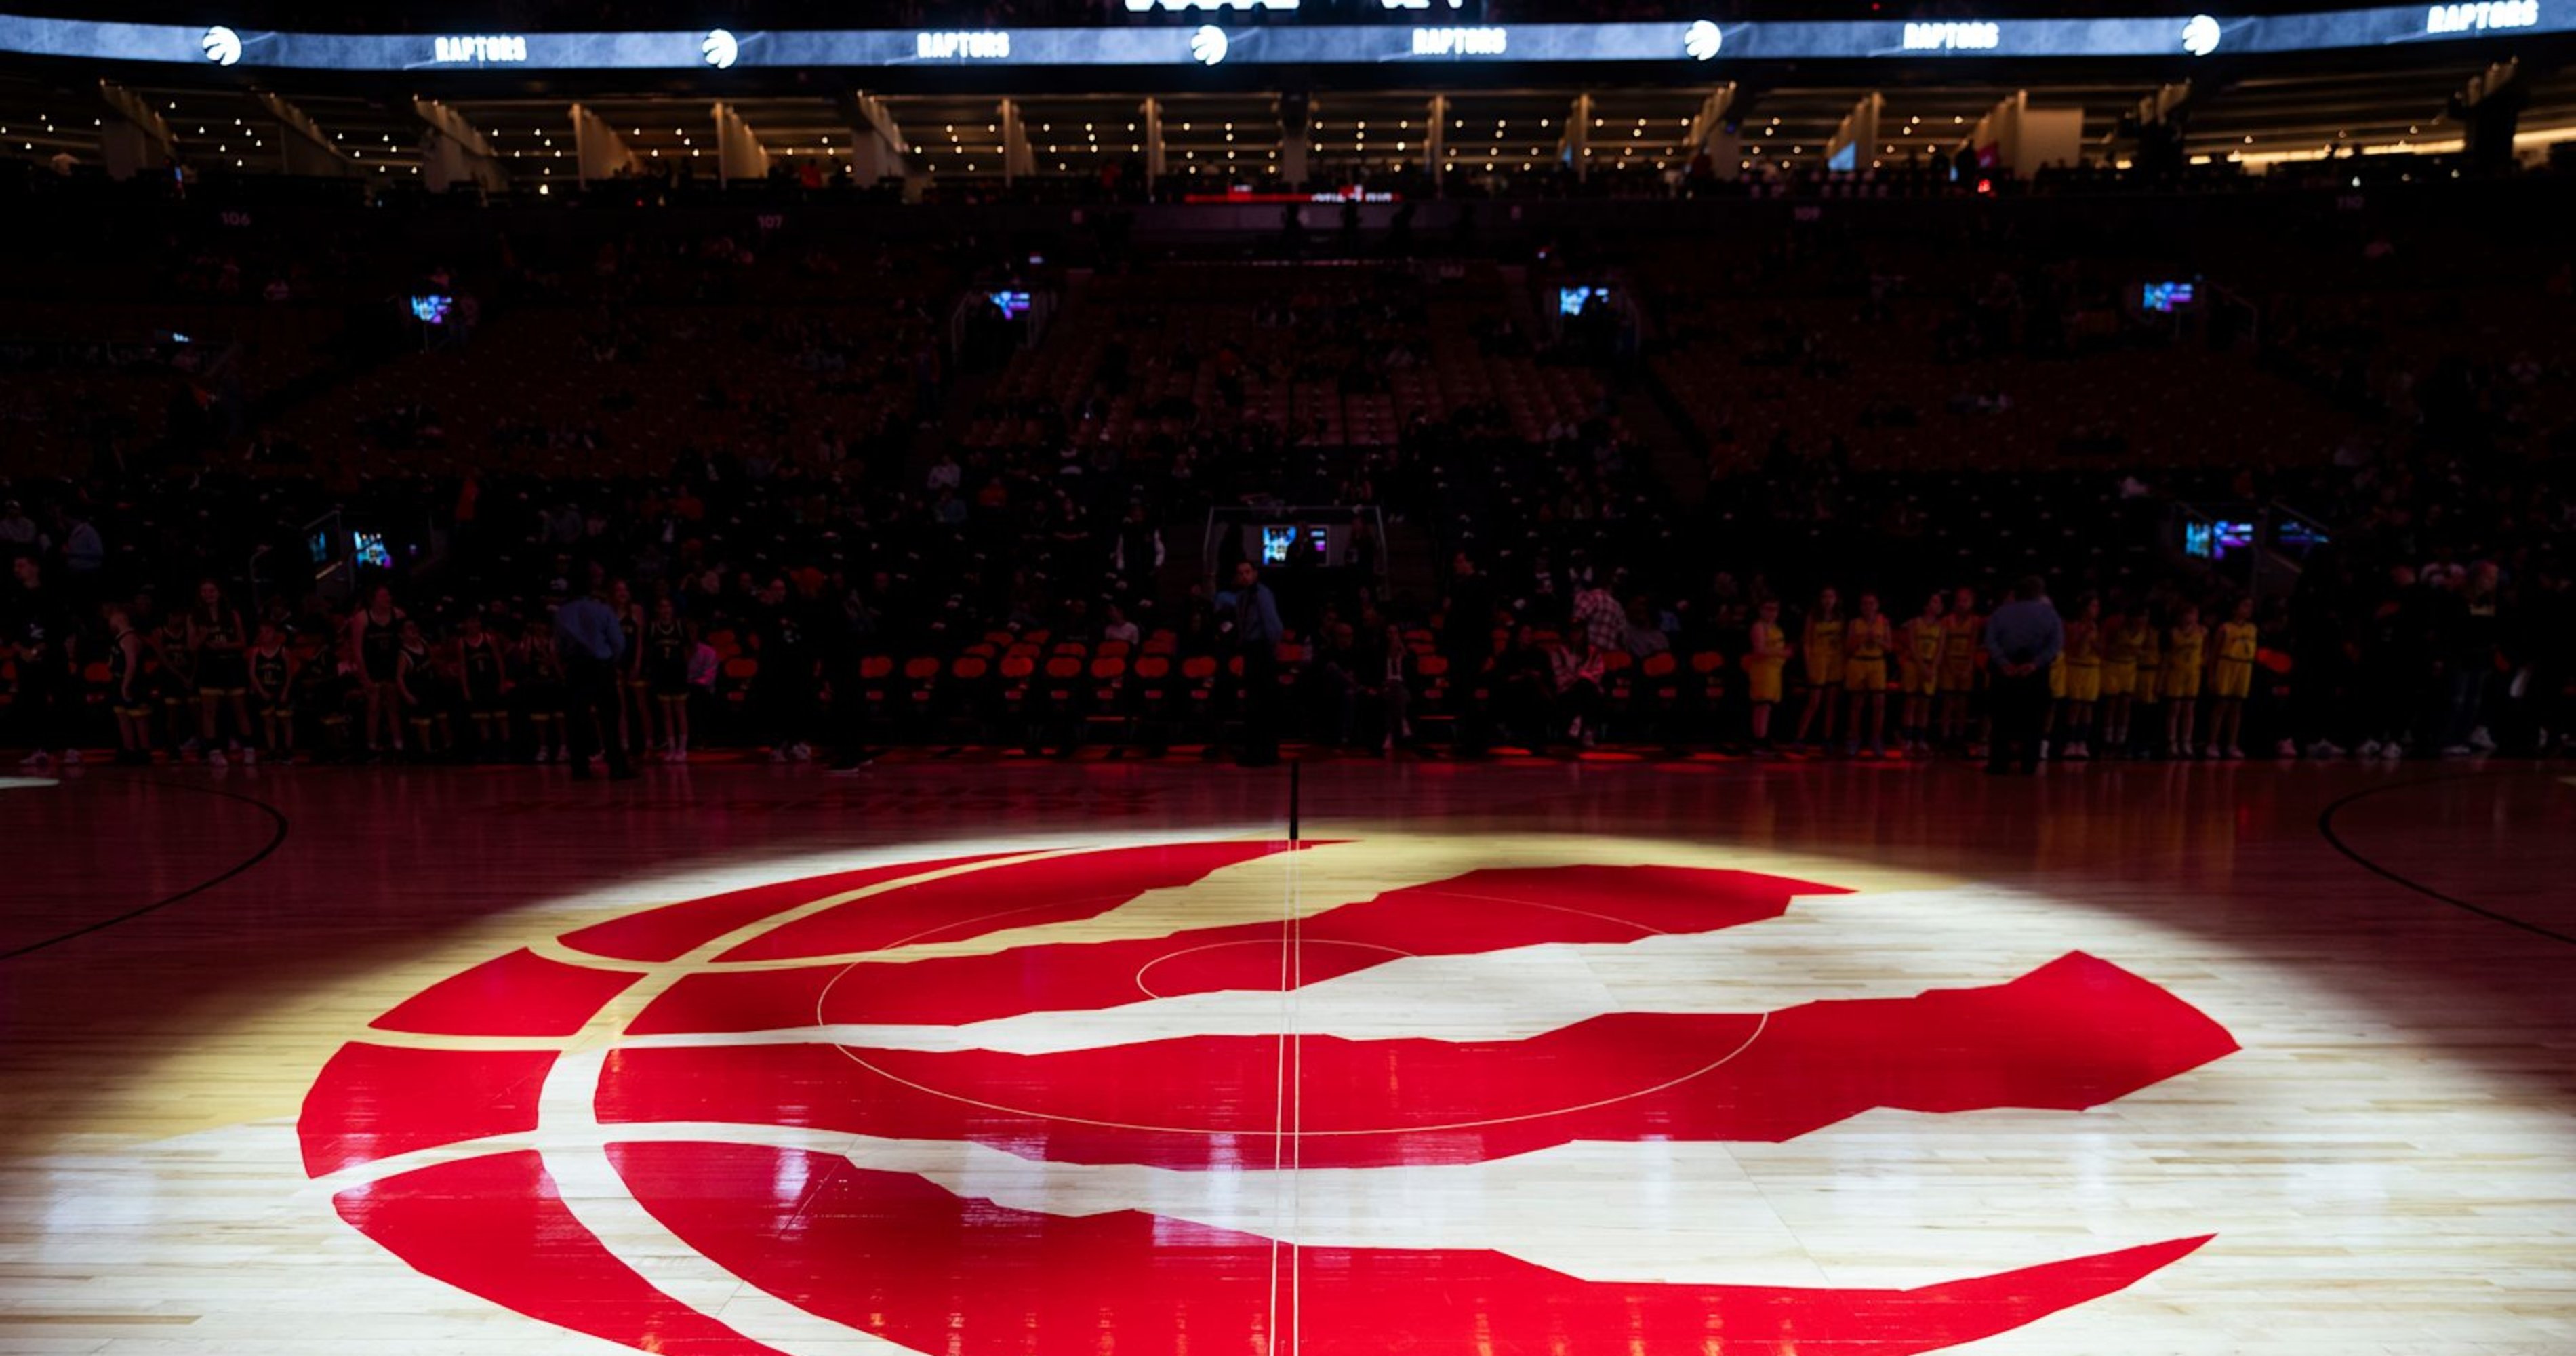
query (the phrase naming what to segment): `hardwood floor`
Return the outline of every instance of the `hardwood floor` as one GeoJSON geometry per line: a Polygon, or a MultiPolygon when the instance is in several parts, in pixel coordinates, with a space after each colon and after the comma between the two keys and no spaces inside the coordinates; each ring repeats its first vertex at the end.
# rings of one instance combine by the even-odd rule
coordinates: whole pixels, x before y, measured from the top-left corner
{"type": "Polygon", "coordinates": [[[1292,851],[1287,772],[1158,764],[892,763],[840,780],[801,766],[657,769],[635,783],[573,785],[557,769],[83,772],[0,790],[0,1356],[30,1353],[1111,1353],[1989,1353],[2567,1356],[2576,1341],[2576,792],[2562,766],[2094,765],[2005,780],[1950,766],[1324,762],[1301,769],[1292,851]]]}

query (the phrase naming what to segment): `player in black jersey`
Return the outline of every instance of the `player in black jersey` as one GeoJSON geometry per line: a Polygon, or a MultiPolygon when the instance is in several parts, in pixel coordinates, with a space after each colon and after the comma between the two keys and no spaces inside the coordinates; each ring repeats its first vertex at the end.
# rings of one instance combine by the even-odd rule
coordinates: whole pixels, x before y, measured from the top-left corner
{"type": "Polygon", "coordinates": [[[510,725],[506,694],[509,684],[504,642],[488,632],[480,613],[469,611],[461,621],[459,636],[459,675],[462,704],[472,723],[475,757],[489,761],[506,755],[510,742],[510,725]]]}
{"type": "Polygon", "coordinates": [[[109,680],[108,695],[119,735],[118,765],[147,766],[152,762],[151,730],[153,706],[146,676],[146,644],[131,625],[125,608],[111,605],[106,614],[110,636],[107,653],[109,680]]]}
{"type": "Polygon", "coordinates": [[[678,616],[673,601],[667,594],[656,599],[650,620],[644,628],[639,665],[659,717],[660,756],[670,762],[685,762],[688,757],[689,731],[689,664],[696,640],[678,616]]]}
{"type": "Polygon", "coordinates": [[[351,616],[349,634],[350,656],[354,663],[365,701],[363,741],[369,756],[381,754],[385,741],[397,755],[403,750],[404,709],[400,690],[397,685],[404,613],[395,606],[391,589],[380,586],[373,590],[366,604],[351,616]]]}
{"type": "Polygon", "coordinates": [[[172,611],[147,638],[155,674],[154,689],[170,746],[184,752],[205,748],[200,740],[196,668],[197,658],[186,613],[172,611]]]}
{"type": "Polygon", "coordinates": [[[438,662],[420,625],[406,618],[399,633],[396,686],[408,725],[412,729],[414,749],[422,757],[433,757],[453,751],[454,737],[450,713],[450,686],[442,665],[438,662]]]}
{"type": "Polygon", "coordinates": [[[654,727],[654,700],[642,668],[641,638],[645,611],[634,599],[630,586],[623,579],[610,582],[608,602],[624,634],[624,648],[616,679],[619,702],[617,738],[630,755],[640,753],[651,743],[654,727]]]}
{"type": "Polygon", "coordinates": [[[516,692],[519,709],[529,725],[533,750],[532,761],[540,763],[566,761],[566,676],[548,624],[540,619],[528,623],[521,645],[521,675],[516,692]]]}
{"type": "Polygon", "coordinates": [[[256,762],[256,752],[244,746],[243,740],[254,737],[246,698],[247,678],[244,655],[249,638],[238,611],[228,605],[217,582],[209,578],[198,585],[197,602],[186,618],[189,643],[195,655],[200,737],[207,766],[223,767],[227,748],[249,762],[256,762]],[[228,708],[233,719],[229,731],[224,728],[223,713],[228,708]]]}
{"type": "Polygon", "coordinates": [[[251,697],[258,710],[265,756],[275,765],[292,765],[295,741],[294,720],[295,660],[285,646],[283,630],[274,622],[263,622],[245,664],[251,697]]]}

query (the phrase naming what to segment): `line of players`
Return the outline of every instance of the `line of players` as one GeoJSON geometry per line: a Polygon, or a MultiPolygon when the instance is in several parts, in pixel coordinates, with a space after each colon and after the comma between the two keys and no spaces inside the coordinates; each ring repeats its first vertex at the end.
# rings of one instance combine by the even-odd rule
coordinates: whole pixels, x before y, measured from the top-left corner
{"type": "MultiPolygon", "coordinates": [[[[1975,708],[1991,663],[1973,589],[1930,593],[1918,615],[1899,623],[1884,615],[1876,592],[1859,593],[1855,613],[1845,617],[1837,589],[1821,589],[1794,647],[1781,624],[1777,599],[1761,603],[1740,664],[1746,675],[1754,747],[1769,752],[1776,709],[1784,703],[1789,666],[1796,660],[1806,681],[1792,743],[1812,749],[1832,748],[1839,718],[1845,755],[1889,757],[1889,698],[1896,697],[1895,751],[1919,757],[1942,747],[1982,756],[1991,737],[1991,716],[1975,708]]],[[[2064,644],[2051,668],[2047,736],[2063,760],[2091,759],[2097,741],[2107,756],[2242,758],[2241,721],[2261,647],[2252,598],[2241,598],[2215,630],[2204,625],[2196,605],[2180,604],[2169,626],[2159,627],[2144,608],[2106,617],[2100,597],[2088,593],[2063,620],[2064,644]],[[2132,728],[2141,711],[2162,707],[2162,730],[2132,728]]]]}
{"type": "MultiPolygon", "coordinates": [[[[295,646],[277,619],[248,630],[214,582],[206,582],[193,608],[169,613],[147,631],[134,628],[126,607],[107,607],[106,695],[118,727],[120,765],[150,764],[156,744],[220,768],[228,758],[289,764],[299,751],[299,722],[317,724],[333,755],[501,758],[523,754],[538,763],[567,761],[569,689],[552,627],[542,619],[496,628],[479,612],[467,611],[442,645],[394,604],[390,590],[377,588],[324,645],[295,646]]],[[[688,755],[690,694],[712,687],[716,658],[663,597],[649,611],[624,598],[613,600],[629,639],[620,676],[619,738],[655,757],[684,761],[688,755]]]]}

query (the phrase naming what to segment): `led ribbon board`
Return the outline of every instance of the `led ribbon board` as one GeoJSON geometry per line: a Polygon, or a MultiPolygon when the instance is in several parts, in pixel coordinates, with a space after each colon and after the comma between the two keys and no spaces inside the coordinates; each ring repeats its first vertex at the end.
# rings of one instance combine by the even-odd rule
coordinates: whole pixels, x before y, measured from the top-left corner
{"type": "Polygon", "coordinates": [[[2576,29],[2576,0],[2471,0],[2453,3],[2257,16],[2209,16],[1714,23],[1709,20],[1589,24],[1254,25],[1227,29],[1225,9],[1200,10],[1208,25],[1076,28],[379,34],[329,34],[0,15],[0,52],[88,60],[327,70],[654,70],[956,66],[1087,67],[1206,66],[1211,26],[1225,36],[1225,65],[1423,66],[1463,63],[1685,63],[1781,60],[2204,56],[2213,53],[2274,53],[2396,46],[2576,29]]]}

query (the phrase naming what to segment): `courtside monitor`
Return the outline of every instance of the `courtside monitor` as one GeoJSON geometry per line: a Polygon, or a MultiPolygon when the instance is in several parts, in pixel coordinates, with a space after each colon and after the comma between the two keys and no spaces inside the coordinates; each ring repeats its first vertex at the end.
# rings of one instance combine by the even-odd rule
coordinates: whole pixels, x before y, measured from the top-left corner
{"type": "Polygon", "coordinates": [[[441,294],[415,295],[409,299],[411,312],[421,323],[434,326],[443,325],[453,305],[453,297],[441,294]]]}
{"type": "Polygon", "coordinates": [[[1031,295],[1026,291],[1003,290],[989,293],[991,301],[1006,319],[1019,319],[1027,314],[1031,305],[1031,295]]]}

